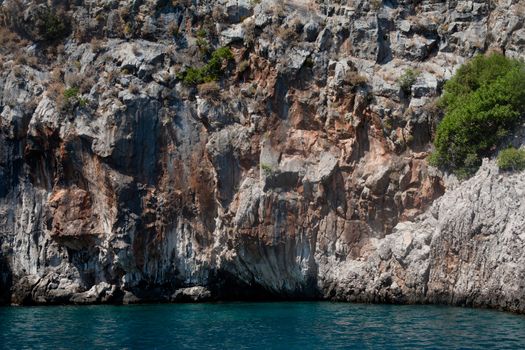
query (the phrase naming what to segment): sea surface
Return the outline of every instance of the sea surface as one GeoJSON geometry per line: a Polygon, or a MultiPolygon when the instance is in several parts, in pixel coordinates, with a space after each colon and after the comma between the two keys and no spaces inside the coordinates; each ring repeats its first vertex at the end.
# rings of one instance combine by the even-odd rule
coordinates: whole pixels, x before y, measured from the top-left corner
{"type": "Polygon", "coordinates": [[[113,306],[60,306],[38,307],[0,307],[0,349],[252,349],[483,349],[525,349],[525,316],[489,310],[431,306],[364,305],[360,304],[317,302],[240,303],[232,303],[113,306]]]}

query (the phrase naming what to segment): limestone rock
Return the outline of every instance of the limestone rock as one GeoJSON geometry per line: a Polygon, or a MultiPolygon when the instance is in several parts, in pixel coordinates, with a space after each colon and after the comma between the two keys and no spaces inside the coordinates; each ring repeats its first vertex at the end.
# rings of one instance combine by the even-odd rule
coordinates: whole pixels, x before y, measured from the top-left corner
{"type": "Polygon", "coordinates": [[[113,286],[105,282],[102,282],[96,285],[95,285],[89,290],[85,292],[76,294],[71,297],[71,302],[75,304],[84,304],[105,303],[110,302],[114,296],[116,290],[116,286],[113,286]]]}
{"type": "MultiPolygon", "coordinates": [[[[178,2],[89,0],[88,4],[72,3],[61,14],[72,28],[46,44],[37,20],[46,5],[25,0],[18,16],[5,17],[0,73],[0,303],[30,304],[162,302],[252,298],[315,298],[348,301],[416,303],[437,302],[525,311],[523,258],[523,182],[519,174],[499,173],[491,159],[470,181],[461,182],[430,167],[426,161],[439,116],[434,107],[444,84],[459,66],[478,53],[499,51],[516,58],[525,58],[523,3],[515,0],[492,1],[328,1],[225,0],[178,2]],[[400,92],[399,77],[409,68],[420,73],[406,96],[400,92]],[[211,61],[213,51],[228,45],[234,58],[211,61]],[[195,85],[183,73],[192,73],[195,85]]],[[[2,1],[0,10],[18,9],[16,1],[2,1]]],[[[520,147],[524,132],[517,132],[508,142],[520,147]]]]}
{"type": "Polygon", "coordinates": [[[228,0],[225,6],[227,15],[229,20],[233,23],[239,22],[244,18],[251,16],[253,12],[251,4],[249,0],[228,0]]]}
{"type": "Polygon", "coordinates": [[[211,298],[211,294],[209,290],[204,287],[200,286],[194,286],[196,287],[183,288],[179,289],[172,295],[171,300],[178,302],[198,302],[209,301],[211,298]]]}
{"type": "Polygon", "coordinates": [[[236,25],[221,32],[221,41],[223,45],[229,45],[235,42],[241,42],[244,40],[245,34],[244,30],[241,24],[236,25]]]}

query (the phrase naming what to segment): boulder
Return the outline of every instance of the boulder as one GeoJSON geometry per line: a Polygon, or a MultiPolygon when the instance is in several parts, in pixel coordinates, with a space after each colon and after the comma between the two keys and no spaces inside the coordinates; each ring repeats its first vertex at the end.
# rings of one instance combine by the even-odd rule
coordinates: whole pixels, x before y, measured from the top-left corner
{"type": "Polygon", "coordinates": [[[200,302],[209,301],[212,299],[212,295],[210,291],[206,288],[202,286],[196,286],[192,287],[177,289],[171,297],[171,301],[178,302],[200,302]]]}

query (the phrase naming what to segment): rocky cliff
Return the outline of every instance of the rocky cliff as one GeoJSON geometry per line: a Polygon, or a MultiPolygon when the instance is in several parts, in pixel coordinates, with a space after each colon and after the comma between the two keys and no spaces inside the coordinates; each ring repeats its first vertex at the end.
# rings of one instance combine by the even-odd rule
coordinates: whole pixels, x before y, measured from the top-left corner
{"type": "Polygon", "coordinates": [[[211,298],[312,298],[375,302],[432,302],[495,307],[525,312],[524,216],[525,210],[525,183],[518,174],[501,174],[489,160],[474,178],[452,188],[444,175],[426,164],[434,129],[441,116],[435,103],[443,84],[458,66],[477,53],[497,50],[511,57],[525,57],[525,5],[518,0],[483,1],[383,0],[304,1],[192,0],[155,1],[147,0],[25,1],[5,0],[1,3],[0,95],[0,302],[26,304],[205,300],[211,298]],[[229,47],[234,58],[220,61],[220,76],[189,82],[188,73],[202,72],[218,47],[229,47]]]}

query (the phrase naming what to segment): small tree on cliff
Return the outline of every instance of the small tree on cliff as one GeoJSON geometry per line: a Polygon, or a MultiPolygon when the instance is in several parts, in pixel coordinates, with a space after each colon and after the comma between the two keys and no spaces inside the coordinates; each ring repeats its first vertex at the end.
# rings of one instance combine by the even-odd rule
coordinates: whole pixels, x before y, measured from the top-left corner
{"type": "Polygon", "coordinates": [[[460,176],[465,177],[474,173],[481,163],[481,158],[492,154],[503,137],[511,133],[523,116],[525,111],[525,64],[521,61],[507,58],[500,54],[492,54],[488,56],[478,56],[458,69],[454,77],[445,84],[443,97],[440,102],[445,111],[445,117],[438,126],[434,142],[435,150],[430,159],[431,164],[450,170],[460,176]]]}

